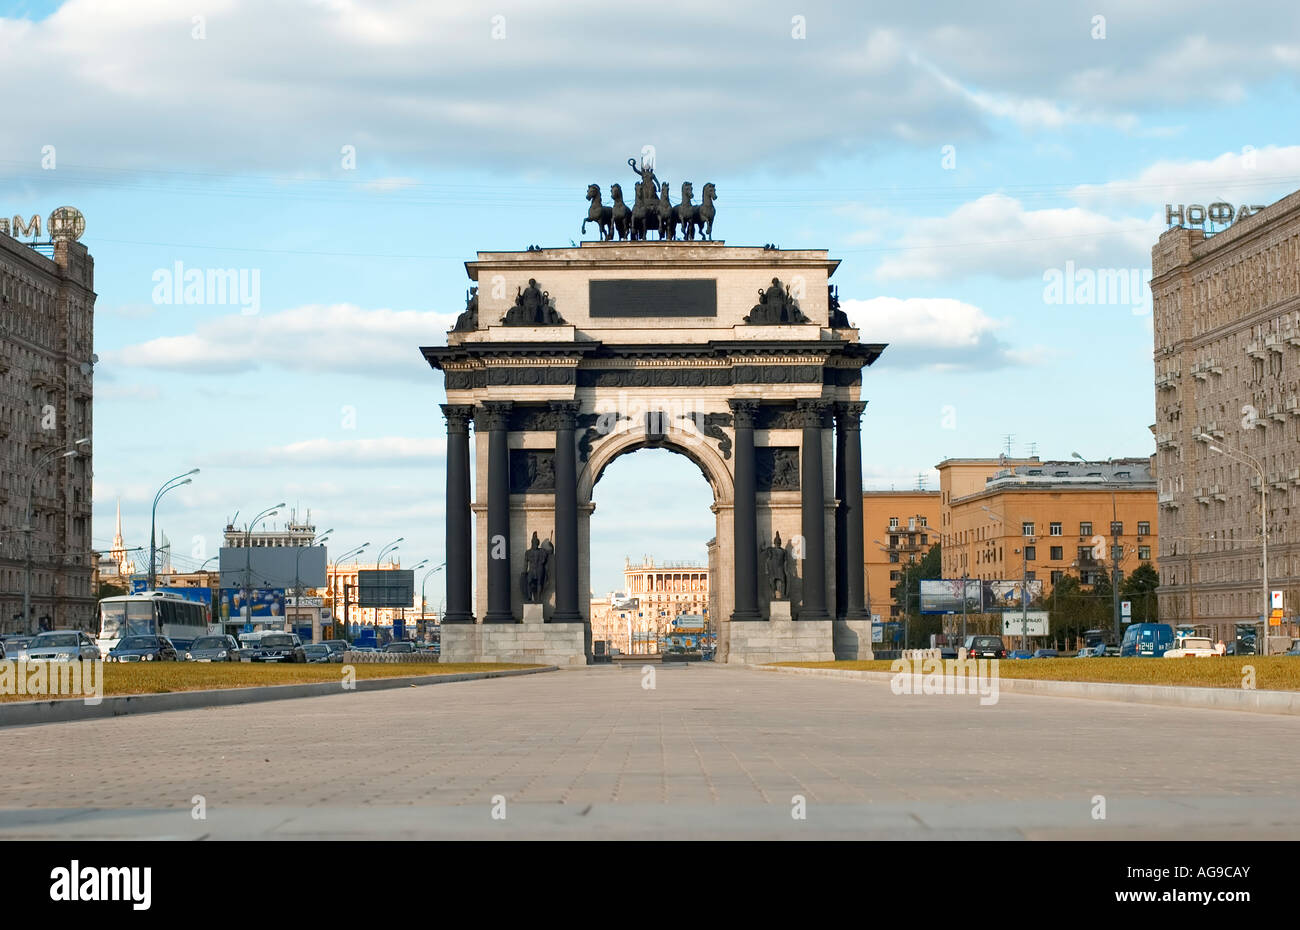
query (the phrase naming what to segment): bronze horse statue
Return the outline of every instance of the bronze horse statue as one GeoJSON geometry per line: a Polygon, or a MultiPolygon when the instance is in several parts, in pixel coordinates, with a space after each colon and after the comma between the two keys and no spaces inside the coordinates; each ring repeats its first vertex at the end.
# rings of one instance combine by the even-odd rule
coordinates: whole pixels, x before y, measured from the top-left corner
{"type": "Polygon", "coordinates": [[[599,186],[595,184],[590,184],[587,190],[586,199],[591,202],[588,214],[582,225],[582,234],[585,235],[586,225],[591,221],[598,225],[601,241],[611,240],[613,236],[613,207],[604,206],[601,201],[601,195],[599,186]]]}
{"type": "MultiPolygon", "coordinates": [[[[702,194],[702,203],[691,207],[687,218],[684,222],[683,234],[685,239],[693,241],[696,230],[700,230],[702,239],[712,240],[712,227],[716,212],[714,202],[717,198],[715,185],[711,182],[705,184],[702,194]]],[[[684,193],[690,188],[688,183],[684,188],[684,193]]]]}
{"type": "Polygon", "coordinates": [[[621,186],[617,183],[613,183],[610,189],[613,205],[611,209],[611,214],[613,229],[617,233],[619,241],[629,239],[632,212],[624,202],[621,186]]]}

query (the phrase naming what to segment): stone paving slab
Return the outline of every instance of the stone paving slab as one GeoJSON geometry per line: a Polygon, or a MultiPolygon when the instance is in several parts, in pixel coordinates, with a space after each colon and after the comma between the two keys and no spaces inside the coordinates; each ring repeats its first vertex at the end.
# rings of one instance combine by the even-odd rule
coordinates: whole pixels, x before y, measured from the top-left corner
{"type": "Polygon", "coordinates": [[[965,695],[894,695],[887,685],[765,673],[734,667],[693,664],[655,669],[655,689],[643,690],[640,666],[531,676],[18,728],[4,731],[6,778],[0,784],[0,838],[55,837],[438,837],[945,838],[1107,837],[1300,838],[1300,810],[1292,779],[1300,718],[1011,694],[989,707],[965,695]],[[190,811],[195,794],[206,800],[207,821],[193,821],[190,811]],[[790,817],[795,794],[806,798],[807,821],[790,817]],[[1097,795],[1106,797],[1107,820],[1091,819],[1097,795]],[[490,818],[496,798],[505,797],[507,820],[490,818]]]}

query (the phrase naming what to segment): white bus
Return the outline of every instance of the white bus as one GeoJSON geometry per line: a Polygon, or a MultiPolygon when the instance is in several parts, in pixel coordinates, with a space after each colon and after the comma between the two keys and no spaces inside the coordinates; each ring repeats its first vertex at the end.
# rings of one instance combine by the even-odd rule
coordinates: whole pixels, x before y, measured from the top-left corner
{"type": "Polygon", "coordinates": [[[97,643],[102,653],[106,655],[124,637],[130,635],[156,635],[168,637],[180,650],[201,635],[221,632],[218,626],[213,624],[210,609],[204,604],[187,600],[176,594],[168,592],[144,592],[139,594],[111,597],[101,600],[98,605],[99,631],[97,643]]]}

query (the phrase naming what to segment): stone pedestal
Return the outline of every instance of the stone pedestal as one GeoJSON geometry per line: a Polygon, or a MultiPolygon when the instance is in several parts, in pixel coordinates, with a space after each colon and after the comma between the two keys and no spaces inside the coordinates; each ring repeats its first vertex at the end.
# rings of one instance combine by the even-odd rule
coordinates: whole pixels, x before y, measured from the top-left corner
{"type": "Polygon", "coordinates": [[[832,620],[798,621],[774,618],[766,622],[734,623],[728,625],[728,664],[762,664],[793,661],[808,662],[832,661],[836,658],[833,643],[832,620]]]}
{"type": "Polygon", "coordinates": [[[865,661],[874,659],[872,643],[872,622],[868,620],[834,620],[833,625],[833,646],[836,660],[856,660],[865,661]]]}
{"type": "Polygon", "coordinates": [[[522,619],[524,624],[540,624],[544,623],[543,604],[525,603],[523,607],[522,619]]]}
{"type": "Polygon", "coordinates": [[[791,603],[787,600],[772,600],[769,605],[769,620],[774,621],[782,620],[787,621],[792,621],[791,603]]]}
{"type": "Polygon", "coordinates": [[[584,642],[585,624],[552,624],[528,622],[523,624],[466,624],[444,625],[442,629],[441,658],[443,662],[501,662],[555,665],[563,667],[585,667],[587,663],[584,642]]]}

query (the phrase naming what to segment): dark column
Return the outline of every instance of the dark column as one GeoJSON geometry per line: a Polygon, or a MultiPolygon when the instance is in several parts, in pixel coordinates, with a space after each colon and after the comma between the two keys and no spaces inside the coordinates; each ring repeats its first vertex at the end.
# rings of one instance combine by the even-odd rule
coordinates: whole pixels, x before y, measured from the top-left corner
{"type": "Polygon", "coordinates": [[[798,620],[830,620],[827,608],[825,567],[825,504],[822,445],[828,405],[825,401],[798,401],[802,422],[802,461],[801,482],[802,504],[802,534],[804,539],[803,586],[803,604],[798,620]]]}
{"type": "Polygon", "coordinates": [[[731,621],[755,621],[764,619],[758,611],[756,481],[754,442],[754,424],[759,402],[744,400],[730,400],[729,405],[733,413],[735,440],[734,492],[733,513],[735,601],[731,621]]]}
{"type": "Polygon", "coordinates": [[[557,623],[584,622],[578,609],[579,565],[576,452],[575,447],[575,423],[580,404],[575,401],[554,401],[549,404],[557,419],[555,438],[556,447],[554,461],[555,485],[555,610],[550,622],[557,623]]]}
{"type": "Polygon", "coordinates": [[[845,532],[844,559],[847,580],[845,610],[840,616],[852,620],[869,619],[864,596],[864,539],[860,418],[866,407],[865,402],[850,402],[837,406],[837,421],[844,468],[838,491],[845,532]]]}
{"type": "Polygon", "coordinates": [[[842,404],[834,404],[836,426],[834,447],[835,455],[835,492],[838,502],[835,511],[835,545],[834,558],[835,580],[835,618],[844,618],[847,611],[847,591],[849,562],[847,558],[847,519],[846,510],[848,503],[844,492],[847,484],[846,471],[845,421],[841,411],[842,404]]]}
{"type": "Polygon", "coordinates": [[[512,581],[510,551],[510,503],[508,425],[511,402],[488,402],[483,404],[484,411],[482,424],[489,432],[487,537],[485,549],[487,561],[488,602],[484,623],[515,623],[512,611],[512,581]]]}
{"type": "Polygon", "coordinates": [[[447,573],[445,577],[446,608],[442,623],[473,623],[472,588],[473,575],[470,486],[469,422],[473,414],[473,406],[445,404],[441,407],[447,419],[446,513],[445,559],[447,573]]]}

